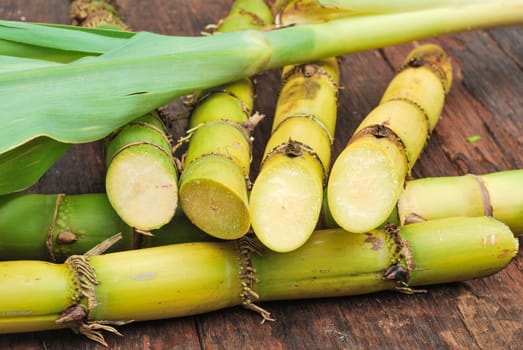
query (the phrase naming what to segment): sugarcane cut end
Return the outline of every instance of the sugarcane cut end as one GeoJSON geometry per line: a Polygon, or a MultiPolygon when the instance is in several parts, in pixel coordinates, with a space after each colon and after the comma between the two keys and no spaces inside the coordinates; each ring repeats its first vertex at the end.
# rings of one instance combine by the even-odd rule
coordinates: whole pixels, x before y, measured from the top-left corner
{"type": "Polygon", "coordinates": [[[112,161],[106,176],[106,191],[111,204],[120,217],[130,226],[146,231],[159,228],[170,221],[174,215],[178,204],[178,190],[176,169],[173,162],[166,161],[164,157],[158,157],[159,149],[149,144],[145,144],[122,150],[112,161]]]}
{"type": "Polygon", "coordinates": [[[360,233],[375,229],[385,221],[393,210],[403,186],[407,170],[407,163],[403,151],[396,143],[385,137],[379,138],[369,134],[358,138],[350,143],[344,151],[339,155],[332,168],[327,187],[328,206],[332,216],[339,226],[348,231],[360,233]]]}
{"type": "Polygon", "coordinates": [[[211,236],[222,239],[234,239],[239,238],[246,234],[250,226],[250,219],[247,198],[247,183],[244,172],[234,161],[220,154],[199,157],[185,168],[180,180],[180,200],[183,211],[193,224],[211,236]]]}
{"type": "Polygon", "coordinates": [[[319,163],[313,155],[305,153],[294,158],[280,152],[271,156],[265,163],[253,186],[249,203],[253,230],[260,241],[269,249],[279,252],[287,252],[297,249],[306,242],[315,228],[321,210],[323,197],[323,175],[319,167],[319,163]]]}

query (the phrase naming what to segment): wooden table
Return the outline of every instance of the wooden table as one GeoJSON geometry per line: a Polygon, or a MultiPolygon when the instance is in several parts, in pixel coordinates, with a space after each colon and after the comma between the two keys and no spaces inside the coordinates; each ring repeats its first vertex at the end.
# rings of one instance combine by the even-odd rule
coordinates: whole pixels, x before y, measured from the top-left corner
{"type": "MultiPolygon", "coordinates": [[[[277,321],[260,324],[260,316],[240,307],[184,318],[131,324],[120,327],[124,337],[106,335],[110,349],[399,349],[523,349],[523,258],[520,254],[505,270],[493,276],[479,280],[428,287],[427,294],[407,295],[385,292],[362,296],[329,299],[273,302],[261,304],[274,315],[277,321]]],[[[413,177],[460,175],[470,172],[478,174],[500,170],[523,168],[523,27],[483,31],[476,31],[429,40],[441,44],[452,57],[455,68],[455,80],[442,117],[426,149],[414,168],[413,177]],[[467,142],[467,137],[480,134],[481,140],[473,143],[467,142]]],[[[360,121],[377,103],[389,80],[413,44],[347,55],[342,62],[342,89],[339,98],[339,116],[333,156],[338,154],[360,121]]],[[[204,26],[225,15],[231,2],[223,0],[203,1],[119,0],[124,18],[133,29],[178,35],[183,34],[198,35],[204,26]]],[[[76,147],[54,166],[30,191],[46,193],[79,193],[103,191],[104,175],[103,155],[99,144],[93,143],[76,147]]],[[[68,330],[0,336],[0,349],[101,349],[104,348],[68,330]]],[[[1,0],[0,5],[0,19],[68,23],[68,0],[1,0]]],[[[269,117],[256,129],[252,176],[256,175],[264,143],[269,135],[279,82],[278,72],[268,72],[258,77],[258,96],[255,108],[269,117]]],[[[176,138],[183,132],[186,123],[182,119],[172,127],[176,138]]],[[[169,107],[172,115],[182,112],[178,102],[169,107]]]]}

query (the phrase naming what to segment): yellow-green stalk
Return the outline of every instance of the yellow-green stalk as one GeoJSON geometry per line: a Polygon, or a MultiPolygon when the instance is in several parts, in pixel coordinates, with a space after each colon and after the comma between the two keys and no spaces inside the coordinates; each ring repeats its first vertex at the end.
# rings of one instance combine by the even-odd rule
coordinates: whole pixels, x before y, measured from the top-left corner
{"type": "Polygon", "coordinates": [[[276,107],[271,136],[268,141],[259,174],[254,182],[249,201],[252,224],[253,229],[260,241],[270,249],[280,252],[292,251],[302,245],[314,231],[322,208],[323,190],[331,160],[331,149],[336,121],[337,99],[339,72],[336,57],[301,65],[284,67],[282,74],[282,86],[276,107]]]}
{"type": "Polygon", "coordinates": [[[516,235],[523,235],[523,169],[515,169],[479,175],[470,174],[458,176],[432,177],[407,181],[405,189],[400,195],[398,203],[398,212],[401,224],[405,225],[422,220],[431,220],[444,217],[459,216],[492,216],[508,225],[516,235]]]}
{"type": "Polygon", "coordinates": [[[133,228],[124,223],[111,206],[106,195],[102,193],[74,195],[58,194],[32,194],[20,193],[0,197],[0,260],[36,259],[57,262],[62,262],[71,255],[82,254],[114,235],[120,233],[122,237],[109,251],[119,251],[184,242],[210,240],[209,236],[203,233],[190,223],[180,210],[172,221],[158,230],[153,230],[151,236],[146,236],[135,232],[133,228]]]}
{"type": "MultiPolygon", "coordinates": [[[[288,252],[298,248],[309,238],[316,226],[322,208],[323,190],[331,160],[331,149],[336,122],[337,98],[339,78],[339,68],[335,57],[299,65],[291,65],[283,68],[281,89],[276,106],[271,135],[266,146],[259,174],[254,182],[249,200],[250,210],[253,230],[260,241],[268,248],[278,252],[288,252]]],[[[302,9],[302,1],[286,1],[285,5],[274,3],[276,26],[307,22],[312,14],[302,9]],[[287,22],[289,14],[293,21],[287,22]]]]}
{"type": "Polygon", "coordinates": [[[327,187],[327,195],[329,210],[336,222],[344,229],[355,232],[363,232],[378,227],[389,217],[395,206],[404,185],[405,179],[421,152],[437,122],[444,106],[445,96],[450,89],[452,78],[452,70],[450,61],[445,52],[437,45],[427,44],[415,48],[408,56],[403,66],[388,86],[379,104],[361,123],[345,148],[334,162],[327,187]]]}
{"type": "Polygon", "coordinates": [[[267,319],[271,314],[255,305],[256,301],[342,296],[388,290],[413,291],[412,287],[472,279],[491,275],[503,269],[517,253],[519,243],[507,226],[495,219],[486,217],[472,218],[465,217],[427,221],[397,228],[390,226],[385,229],[359,234],[335,230],[317,231],[301,248],[286,254],[272,252],[246,237],[237,241],[188,243],[101,255],[72,256],[63,265],[37,261],[0,262],[0,333],[26,332],[71,327],[92,339],[104,343],[102,330],[116,331],[112,326],[128,322],[193,315],[236,305],[241,305],[260,312],[267,319]]]}
{"type": "MultiPolygon", "coordinates": [[[[107,171],[105,184],[108,197],[113,207],[126,223],[140,231],[147,232],[161,227],[169,222],[175,214],[178,203],[178,178],[167,130],[161,120],[158,112],[152,112],[115,131],[107,141],[106,152],[106,159],[107,171]]],[[[75,25],[91,28],[102,28],[118,30],[129,30],[129,28],[118,15],[118,10],[113,0],[72,0],[70,6],[70,14],[71,22],[75,25]]]]}
{"type": "MultiPolygon", "coordinates": [[[[224,239],[236,239],[246,234],[251,224],[248,205],[249,172],[251,159],[251,132],[256,120],[251,118],[253,111],[254,88],[252,80],[247,78],[196,95],[197,101],[191,113],[189,128],[189,143],[179,186],[180,190],[180,201],[184,212],[195,225],[212,236],[224,239]]],[[[260,29],[272,23],[272,15],[268,6],[263,0],[240,0],[235,2],[226,18],[219,22],[214,35],[220,35],[225,32],[246,29],[260,29]]]]}

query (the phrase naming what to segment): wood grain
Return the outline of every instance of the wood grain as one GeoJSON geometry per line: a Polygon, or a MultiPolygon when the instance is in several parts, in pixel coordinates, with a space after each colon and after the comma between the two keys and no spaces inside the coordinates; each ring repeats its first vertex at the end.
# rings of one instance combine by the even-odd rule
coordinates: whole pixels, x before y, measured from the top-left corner
{"type": "MultiPolygon", "coordinates": [[[[261,324],[260,316],[239,307],[190,317],[132,324],[120,327],[124,337],[106,335],[110,349],[404,349],[520,349],[523,345],[523,259],[521,253],[505,270],[493,276],[478,280],[429,287],[426,294],[407,295],[386,292],[354,297],[310,300],[271,302],[261,304],[274,315],[277,321],[261,324]]],[[[413,177],[457,175],[469,172],[479,174],[499,170],[523,168],[523,29],[518,27],[465,33],[426,40],[442,45],[452,58],[455,66],[455,79],[440,122],[413,171],[413,177]],[[480,134],[481,141],[469,143],[467,137],[480,134]]],[[[394,72],[414,43],[401,45],[349,55],[342,58],[342,88],[339,98],[339,115],[333,153],[334,157],[338,155],[361,120],[377,103],[394,72]]],[[[231,1],[180,0],[176,1],[144,0],[118,0],[125,20],[135,30],[145,30],[174,35],[198,35],[203,28],[226,14],[231,1]]],[[[44,193],[82,193],[102,191],[105,171],[101,143],[76,146],[47,173],[30,191],[44,193]]],[[[0,349],[103,349],[103,347],[67,330],[7,335],[0,335],[0,349]]],[[[60,23],[68,23],[68,0],[3,0],[0,4],[0,19],[60,23]]],[[[279,71],[271,71],[257,77],[256,110],[268,115],[255,132],[255,146],[252,175],[256,176],[264,144],[269,135],[279,84],[279,71]]],[[[182,105],[175,101],[168,109],[173,120],[172,133],[175,138],[182,135],[187,123],[182,105]]]]}

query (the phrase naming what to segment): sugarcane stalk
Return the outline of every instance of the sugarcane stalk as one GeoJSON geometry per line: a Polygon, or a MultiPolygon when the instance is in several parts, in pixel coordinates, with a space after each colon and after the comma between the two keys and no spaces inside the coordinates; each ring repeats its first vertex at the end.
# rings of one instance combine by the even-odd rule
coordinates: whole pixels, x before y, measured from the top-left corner
{"type": "Polygon", "coordinates": [[[271,314],[254,303],[258,301],[355,295],[383,290],[415,291],[414,287],[483,277],[496,273],[507,265],[517,252],[518,242],[508,227],[495,219],[486,217],[470,218],[465,217],[427,221],[397,228],[391,227],[362,234],[354,234],[336,230],[317,231],[301,248],[283,255],[266,249],[247,237],[237,241],[189,243],[100,255],[73,256],[63,264],[54,264],[37,261],[0,262],[0,333],[11,333],[71,327],[92,339],[103,342],[102,329],[116,331],[112,326],[134,320],[139,321],[193,315],[236,305],[259,311],[267,319],[271,314]]]}
{"type": "Polygon", "coordinates": [[[0,40],[8,40],[21,45],[35,45],[41,48],[66,49],[76,52],[94,52],[94,57],[85,57],[72,63],[50,67],[5,73],[0,75],[1,106],[10,112],[0,114],[0,155],[41,135],[66,143],[81,143],[100,139],[132,120],[181,96],[243,78],[265,70],[414,40],[471,29],[496,27],[522,23],[521,0],[499,2],[457,3],[453,6],[400,13],[358,16],[335,20],[320,24],[298,26],[263,32],[249,31],[212,36],[204,38],[171,37],[142,32],[125,36],[114,31],[76,29],[66,26],[52,26],[4,21],[0,21],[0,40]],[[188,61],[200,73],[197,78],[192,71],[186,69],[188,61]],[[81,41],[75,44],[71,42],[71,37],[81,37],[81,41]]]}
{"type": "MultiPolygon", "coordinates": [[[[298,248],[309,238],[316,226],[322,208],[323,190],[331,160],[331,149],[336,122],[337,96],[339,77],[339,70],[336,57],[300,65],[285,66],[282,72],[282,84],[276,107],[272,128],[272,133],[267,143],[259,173],[253,185],[249,201],[253,229],[257,237],[266,247],[279,252],[288,252],[298,248]]],[[[287,9],[282,9],[280,13],[276,13],[276,18],[285,19],[287,9]]],[[[300,2],[290,1],[288,5],[293,11],[300,2]]],[[[303,14],[303,21],[307,20],[307,14],[303,14]]]]}
{"type": "MultiPolygon", "coordinates": [[[[251,224],[248,203],[249,176],[252,148],[251,133],[260,115],[253,116],[254,85],[252,79],[247,78],[196,94],[193,98],[195,103],[190,115],[188,136],[189,142],[180,181],[180,201],[184,212],[195,225],[212,236],[224,239],[236,239],[246,234],[251,224]]],[[[254,28],[259,29],[272,23],[272,15],[266,1],[238,0],[233,5],[227,17],[220,21],[215,29],[215,35],[222,35],[227,32],[254,28]]]]}
{"type": "MultiPolygon", "coordinates": [[[[154,111],[139,118],[112,133],[106,140],[106,178],[105,185],[108,198],[112,206],[127,224],[146,234],[152,230],[157,229],[170,222],[175,214],[178,203],[178,176],[174,161],[168,132],[160,117],[160,112],[154,111]]],[[[70,4],[70,17],[73,25],[96,28],[108,28],[125,31],[130,29],[119,16],[117,5],[113,0],[72,0],[70,4]]]]}
{"type": "Polygon", "coordinates": [[[479,175],[468,174],[461,176],[453,176],[433,177],[411,180],[406,183],[405,190],[401,193],[398,203],[398,213],[401,224],[405,225],[422,220],[430,220],[444,217],[459,216],[492,216],[508,225],[516,235],[523,235],[523,169],[514,169],[479,175]]]}
{"type": "Polygon", "coordinates": [[[356,232],[363,232],[378,227],[389,217],[396,204],[405,182],[406,177],[415,163],[435,126],[442,111],[446,94],[450,88],[452,77],[452,69],[449,58],[440,47],[432,44],[426,44],[416,48],[408,55],[403,66],[389,84],[380,102],[359,125],[346,147],[334,162],[328,182],[327,191],[328,206],[334,220],[344,229],[356,232]]]}
{"type": "Polygon", "coordinates": [[[160,229],[152,231],[149,237],[136,232],[122,220],[112,207],[106,195],[102,193],[73,195],[59,194],[31,194],[19,193],[0,197],[0,260],[12,260],[33,259],[57,262],[62,262],[72,255],[82,254],[116,234],[121,234],[121,239],[108,250],[109,252],[127,250],[185,242],[210,240],[210,236],[195,228],[179,209],[174,219],[160,229]]]}

